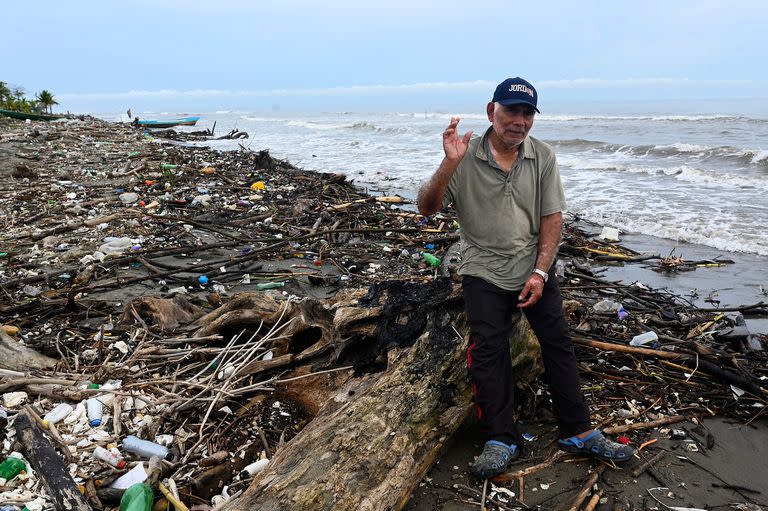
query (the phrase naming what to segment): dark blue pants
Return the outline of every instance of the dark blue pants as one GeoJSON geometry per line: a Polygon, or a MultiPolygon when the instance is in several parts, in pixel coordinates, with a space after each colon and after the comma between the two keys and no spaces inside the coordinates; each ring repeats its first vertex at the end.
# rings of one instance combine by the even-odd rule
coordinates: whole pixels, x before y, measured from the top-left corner
{"type": "Polygon", "coordinates": [[[555,414],[558,420],[560,438],[567,438],[591,429],[589,413],[581,391],[577,362],[562,309],[562,299],[556,277],[552,270],[540,300],[533,306],[522,309],[517,308],[519,292],[506,291],[478,277],[464,276],[462,286],[470,330],[470,345],[468,351],[469,371],[473,379],[475,398],[481,423],[488,427],[489,439],[520,445],[521,441],[514,416],[515,406],[510,350],[510,338],[515,311],[522,310],[540,343],[545,370],[544,377],[552,396],[555,414]]]}

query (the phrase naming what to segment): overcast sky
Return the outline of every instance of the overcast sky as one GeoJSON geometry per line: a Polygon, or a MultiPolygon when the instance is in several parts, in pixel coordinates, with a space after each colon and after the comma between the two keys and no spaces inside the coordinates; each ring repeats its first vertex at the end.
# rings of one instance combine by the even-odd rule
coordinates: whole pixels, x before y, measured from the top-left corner
{"type": "Polygon", "coordinates": [[[518,1],[387,0],[383,1],[289,0],[268,1],[126,0],[120,2],[72,1],[4,2],[0,35],[0,80],[25,88],[30,95],[44,88],[53,92],[63,108],[74,111],[141,110],[208,111],[223,109],[305,109],[382,110],[403,108],[456,110],[488,100],[496,83],[509,76],[524,76],[539,88],[541,105],[591,101],[646,101],[688,99],[739,100],[768,97],[768,69],[766,65],[768,0],[697,1],[647,0],[640,2],[606,0],[518,1]]]}

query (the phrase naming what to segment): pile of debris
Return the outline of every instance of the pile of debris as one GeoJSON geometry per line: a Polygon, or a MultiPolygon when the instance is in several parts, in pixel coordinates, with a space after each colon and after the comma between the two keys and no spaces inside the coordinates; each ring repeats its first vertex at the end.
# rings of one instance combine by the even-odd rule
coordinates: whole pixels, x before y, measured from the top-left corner
{"type": "MultiPolygon", "coordinates": [[[[9,479],[0,498],[40,510],[53,501],[108,510],[123,498],[145,498],[148,492],[178,508],[277,509],[289,498],[297,509],[401,507],[470,408],[470,394],[463,354],[465,333],[458,277],[458,225],[450,210],[424,219],[402,197],[369,196],[341,175],[304,171],[261,151],[221,152],[169,142],[126,126],[95,121],[30,124],[0,120],[0,174],[5,177],[0,203],[5,223],[0,245],[1,387],[8,423],[3,455],[21,449],[27,471],[9,479]]],[[[651,258],[599,240],[573,223],[566,229],[559,275],[591,403],[619,401],[624,405],[597,412],[603,426],[636,424],[638,430],[667,424],[685,417],[717,414],[751,421],[765,412],[766,339],[746,332],[738,316],[698,308],[671,293],[601,279],[593,264],[606,258],[634,265],[651,258]]],[[[521,415],[540,414],[535,341],[522,325],[521,334],[533,348],[516,359],[522,385],[521,415]]],[[[749,312],[766,313],[759,303],[749,312]]]]}

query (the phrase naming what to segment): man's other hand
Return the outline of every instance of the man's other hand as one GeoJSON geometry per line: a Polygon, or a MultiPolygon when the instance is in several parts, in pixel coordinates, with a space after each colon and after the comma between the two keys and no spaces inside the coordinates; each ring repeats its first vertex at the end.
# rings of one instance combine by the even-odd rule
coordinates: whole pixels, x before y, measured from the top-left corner
{"type": "Polygon", "coordinates": [[[544,278],[534,272],[527,280],[521,293],[518,298],[519,300],[518,307],[523,308],[533,306],[541,298],[545,284],[543,279],[544,278]]]}

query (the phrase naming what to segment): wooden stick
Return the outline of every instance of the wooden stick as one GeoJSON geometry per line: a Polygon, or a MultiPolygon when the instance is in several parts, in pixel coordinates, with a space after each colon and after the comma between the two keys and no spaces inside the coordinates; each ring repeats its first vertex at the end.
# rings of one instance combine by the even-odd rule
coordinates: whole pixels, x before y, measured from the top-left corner
{"type": "Polygon", "coordinates": [[[41,378],[20,378],[18,379],[12,379],[0,385],[0,392],[4,393],[22,387],[32,384],[70,385],[75,385],[79,382],[73,380],[65,379],[41,378]]]}
{"type": "Polygon", "coordinates": [[[590,339],[579,336],[573,336],[573,343],[582,345],[606,351],[611,351],[637,355],[644,356],[651,356],[669,359],[681,359],[680,354],[669,352],[645,348],[634,347],[626,345],[603,342],[590,339]]]}
{"type": "Polygon", "coordinates": [[[610,435],[614,434],[643,429],[648,429],[684,421],[686,417],[682,415],[678,415],[674,416],[668,416],[655,420],[646,422],[642,422],[605,428],[603,432],[610,435]]]}
{"type": "Polygon", "coordinates": [[[639,476],[662,459],[666,455],[666,451],[662,450],[656,454],[648,460],[635,469],[632,473],[633,478],[639,476]]]}
{"type": "Polygon", "coordinates": [[[590,493],[594,484],[595,484],[602,473],[605,469],[606,465],[602,464],[597,467],[584,484],[568,508],[569,511],[578,511],[579,507],[590,493]]]}
{"type": "Polygon", "coordinates": [[[595,508],[599,502],[601,497],[602,497],[603,492],[604,491],[600,490],[595,493],[594,493],[586,506],[585,505],[584,511],[594,511],[595,508]]]}
{"type": "Polygon", "coordinates": [[[261,427],[257,427],[257,431],[264,447],[265,452],[267,456],[267,458],[272,459],[272,453],[263,430],[261,427]]]}
{"type": "Polygon", "coordinates": [[[559,450],[558,450],[548,459],[543,462],[524,469],[513,472],[504,473],[492,478],[492,481],[497,482],[502,482],[524,477],[533,474],[550,466],[557,462],[569,454],[559,450]]]}

